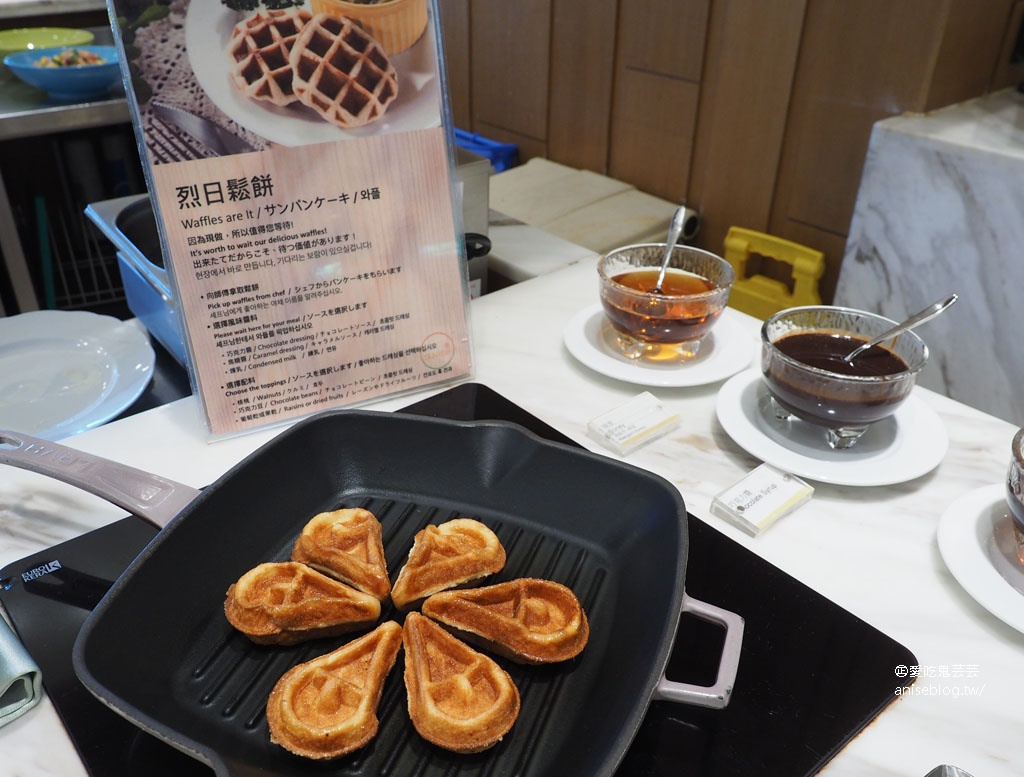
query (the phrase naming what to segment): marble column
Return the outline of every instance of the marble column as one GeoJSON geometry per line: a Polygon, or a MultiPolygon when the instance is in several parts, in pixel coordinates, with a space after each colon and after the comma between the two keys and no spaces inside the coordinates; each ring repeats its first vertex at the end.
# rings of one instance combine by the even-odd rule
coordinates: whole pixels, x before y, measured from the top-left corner
{"type": "Polygon", "coordinates": [[[955,291],[960,301],[942,316],[917,330],[931,350],[930,360],[919,379],[920,384],[1016,424],[1024,425],[1024,136],[1024,95],[1012,89],[923,115],[905,115],[877,123],[873,129],[834,303],[875,311],[897,320],[955,291]]]}

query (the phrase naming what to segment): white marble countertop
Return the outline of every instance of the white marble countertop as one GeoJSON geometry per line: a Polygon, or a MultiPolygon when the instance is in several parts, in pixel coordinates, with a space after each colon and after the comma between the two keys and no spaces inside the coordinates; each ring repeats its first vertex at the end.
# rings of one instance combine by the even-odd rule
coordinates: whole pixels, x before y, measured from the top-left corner
{"type": "MultiPolygon", "coordinates": [[[[859,488],[817,484],[813,499],[754,540],[710,513],[711,498],[760,463],[732,442],[715,417],[718,383],[695,388],[651,389],[667,406],[681,413],[684,422],[673,433],[631,454],[626,460],[661,474],[679,487],[689,511],[911,649],[924,667],[974,666],[977,675],[969,681],[923,676],[914,684],[920,693],[896,700],[821,772],[830,777],[921,777],[938,764],[955,764],[977,777],[1016,777],[1024,760],[1024,675],[1024,636],[983,609],[958,585],[944,564],[936,544],[936,527],[946,507],[962,494],[1003,480],[1012,425],[922,388],[916,394],[938,414],[949,433],[950,449],[936,470],[913,481],[889,487],[859,488]],[[953,684],[973,683],[971,695],[950,693],[953,684]]],[[[644,388],[601,376],[575,361],[562,344],[562,329],[575,313],[596,301],[597,285],[593,260],[586,259],[473,301],[471,311],[476,364],[474,377],[591,449],[607,453],[586,436],[587,421],[634,396],[644,388]]],[[[69,444],[200,488],[277,433],[267,430],[210,444],[201,425],[196,401],[190,398],[77,435],[69,444]]],[[[7,468],[0,469],[0,566],[123,516],[123,512],[96,498],[33,474],[7,468]]],[[[4,777],[81,777],[85,772],[50,703],[46,701],[0,731],[0,774],[4,777]]],[[[409,395],[375,404],[388,411],[411,402],[409,395]]],[[[756,351],[756,320],[741,317],[756,351]]]]}

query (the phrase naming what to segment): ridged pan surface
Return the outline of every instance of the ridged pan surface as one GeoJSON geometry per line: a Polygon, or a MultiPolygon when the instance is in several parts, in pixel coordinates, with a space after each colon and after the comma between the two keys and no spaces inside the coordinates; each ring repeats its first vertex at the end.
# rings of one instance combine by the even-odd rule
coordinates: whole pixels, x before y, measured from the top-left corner
{"type": "MultiPolygon", "coordinates": [[[[655,684],[668,659],[681,605],[687,546],[685,508],[677,490],[661,478],[604,457],[544,441],[514,425],[497,422],[466,423],[373,412],[337,411],[320,414],[289,429],[225,474],[164,529],[127,570],[85,624],[74,649],[75,672],[95,695],[143,728],[211,765],[218,775],[433,775],[466,774],[553,777],[611,775],[641,723],[655,684]],[[498,745],[478,755],[458,755],[430,745],[416,734],[407,713],[401,656],[384,689],[378,737],[356,754],[323,764],[295,757],[270,742],[264,707],[273,684],[290,667],[335,648],[358,634],[290,647],[257,647],[229,626],[222,611],[226,589],[243,573],[262,561],[285,560],[301,527],[318,511],[363,505],[382,521],[389,574],[394,580],[420,528],[456,517],[476,517],[494,530],[507,550],[507,565],[491,582],[526,576],[546,577],[571,586],[583,603],[591,623],[590,643],[579,657],[564,664],[525,668],[499,659],[519,688],[523,707],[514,728],[498,745]]],[[[402,619],[389,603],[381,618],[402,619]]]]}

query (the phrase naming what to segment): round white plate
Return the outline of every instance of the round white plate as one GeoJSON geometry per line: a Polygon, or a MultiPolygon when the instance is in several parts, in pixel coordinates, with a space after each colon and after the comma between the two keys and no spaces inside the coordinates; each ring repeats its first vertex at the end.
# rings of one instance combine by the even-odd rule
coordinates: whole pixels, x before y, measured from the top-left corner
{"type": "Polygon", "coordinates": [[[704,342],[695,358],[681,365],[660,365],[637,363],[618,352],[610,340],[615,337],[599,303],[578,312],[567,324],[563,333],[563,340],[570,353],[580,362],[603,375],[639,385],[666,387],[686,387],[703,385],[726,379],[749,366],[755,353],[756,342],[737,321],[727,307],[704,342]]]}
{"type": "Polygon", "coordinates": [[[937,536],[940,553],[953,576],[974,599],[991,613],[1019,631],[1024,633],[1024,569],[1017,561],[1010,513],[1005,501],[1005,486],[996,484],[976,489],[952,501],[940,519],[937,536]]]}
{"type": "Polygon", "coordinates": [[[434,127],[441,123],[441,103],[433,26],[430,22],[420,39],[408,49],[390,58],[398,74],[398,96],[381,119],[359,128],[344,129],[325,120],[315,111],[297,102],[287,106],[276,106],[268,102],[246,98],[234,85],[229,72],[230,63],[226,48],[234,26],[243,16],[218,2],[193,3],[185,21],[185,40],[187,54],[196,79],[209,98],[228,116],[242,126],[272,142],[287,146],[295,146],[334,141],[347,138],[434,127]]]}
{"type": "Polygon", "coordinates": [[[854,447],[846,450],[835,450],[829,447],[824,429],[799,420],[778,421],[768,406],[769,396],[759,369],[751,369],[733,377],[720,389],[716,404],[717,417],[729,436],[750,454],[796,476],[830,484],[860,486],[876,486],[905,482],[928,473],[940,463],[948,447],[948,435],[940,418],[924,401],[912,394],[891,417],[872,425],[854,447]]]}
{"type": "Polygon", "coordinates": [[[47,310],[26,313],[0,319],[0,428],[29,434],[53,441],[75,434],[108,421],[132,404],[152,378],[155,356],[146,331],[134,323],[88,312],[47,310]]]}

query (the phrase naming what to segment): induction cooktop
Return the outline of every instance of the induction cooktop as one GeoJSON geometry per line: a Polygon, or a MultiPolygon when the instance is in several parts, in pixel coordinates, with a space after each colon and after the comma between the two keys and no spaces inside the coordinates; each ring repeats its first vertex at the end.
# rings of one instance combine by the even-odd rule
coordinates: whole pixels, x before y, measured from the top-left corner
{"type": "MultiPolygon", "coordinates": [[[[896,676],[896,667],[917,665],[916,657],[905,647],[690,514],[686,589],[692,596],[740,614],[746,620],[739,670],[730,704],[722,711],[654,701],[617,772],[617,777],[746,777],[752,774],[797,777],[814,774],[892,702],[906,681],[896,676]]],[[[42,670],[43,683],[89,774],[97,777],[211,776],[213,770],[129,723],[93,697],[76,678],[71,664],[72,647],[81,625],[112,583],[156,534],[156,528],[132,515],[0,569],[0,601],[30,654],[42,670]],[[57,560],[60,568],[41,577],[26,573],[57,560]]],[[[402,412],[459,420],[500,420],[514,422],[545,438],[571,445],[571,440],[484,385],[467,382],[405,408],[402,412]]],[[[721,628],[684,614],[666,673],[671,680],[709,684],[715,680],[723,640],[721,628]]],[[[325,767],[325,774],[344,773],[343,760],[325,767]]]]}

